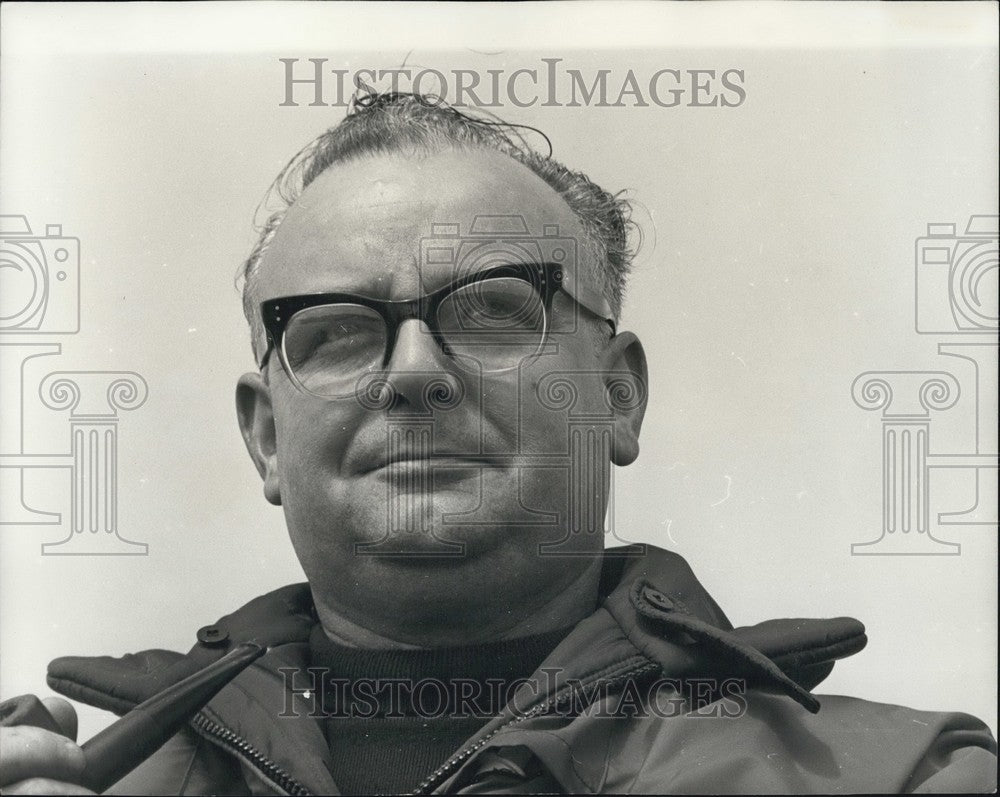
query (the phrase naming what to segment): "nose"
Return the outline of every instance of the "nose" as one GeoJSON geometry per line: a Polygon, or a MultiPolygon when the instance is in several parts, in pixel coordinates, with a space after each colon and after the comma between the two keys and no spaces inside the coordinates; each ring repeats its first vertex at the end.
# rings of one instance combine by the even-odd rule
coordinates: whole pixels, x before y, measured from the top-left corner
{"type": "Polygon", "coordinates": [[[390,359],[384,373],[384,388],[390,395],[386,402],[392,409],[427,414],[436,409],[450,409],[458,403],[464,393],[461,382],[453,370],[453,364],[441,349],[431,331],[425,323],[416,319],[409,319],[400,325],[390,359]]]}

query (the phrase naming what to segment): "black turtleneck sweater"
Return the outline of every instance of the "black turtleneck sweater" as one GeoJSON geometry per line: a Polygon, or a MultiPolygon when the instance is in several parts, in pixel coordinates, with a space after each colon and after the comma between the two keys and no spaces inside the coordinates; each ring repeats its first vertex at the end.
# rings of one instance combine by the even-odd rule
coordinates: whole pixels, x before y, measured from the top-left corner
{"type": "Polygon", "coordinates": [[[333,761],[333,776],[344,794],[397,794],[411,791],[504,707],[519,679],[531,675],[570,629],[507,641],[457,648],[402,650],[379,650],[348,648],[332,642],[317,623],[310,640],[312,667],[327,668],[324,696],[325,729],[333,761]]]}

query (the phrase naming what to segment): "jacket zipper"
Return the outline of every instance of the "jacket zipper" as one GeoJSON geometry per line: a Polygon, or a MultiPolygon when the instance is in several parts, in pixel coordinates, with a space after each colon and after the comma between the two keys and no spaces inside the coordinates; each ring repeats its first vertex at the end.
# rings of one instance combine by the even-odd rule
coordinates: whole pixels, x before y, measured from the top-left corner
{"type": "MultiPolygon", "coordinates": [[[[442,765],[417,786],[410,795],[427,795],[458,766],[476,752],[501,731],[511,726],[544,713],[565,698],[572,696],[574,687],[554,694],[541,703],[524,713],[514,717],[496,728],[474,744],[462,750],[442,765]]],[[[609,686],[614,686],[631,677],[659,668],[655,662],[639,666],[606,681],[609,686]]],[[[595,682],[578,685],[581,690],[595,682]]]]}
{"type": "Polygon", "coordinates": [[[232,731],[210,720],[200,712],[194,718],[192,722],[201,733],[210,736],[231,753],[251,764],[256,770],[288,795],[295,797],[308,797],[312,793],[295,780],[283,769],[269,759],[232,731]]]}

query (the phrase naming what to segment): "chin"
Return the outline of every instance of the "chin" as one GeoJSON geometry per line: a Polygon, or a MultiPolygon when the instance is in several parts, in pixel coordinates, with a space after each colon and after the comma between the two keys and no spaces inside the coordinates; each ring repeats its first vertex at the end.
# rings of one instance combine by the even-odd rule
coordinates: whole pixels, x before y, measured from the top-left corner
{"type": "Polygon", "coordinates": [[[368,556],[389,559],[395,564],[403,564],[415,567],[441,566],[456,567],[480,558],[501,546],[505,537],[504,530],[496,527],[436,526],[419,531],[405,531],[382,535],[379,539],[354,543],[354,556],[368,556]]]}
{"type": "Polygon", "coordinates": [[[370,479],[364,491],[351,496],[353,526],[356,530],[355,540],[380,550],[393,551],[418,550],[432,555],[488,547],[494,547],[498,539],[510,533],[511,521],[517,522],[519,513],[516,493],[510,494],[510,481],[498,485],[479,478],[478,474],[466,472],[463,478],[435,481],[433,487],[388,481],[378,474],[370,479]]]}
{"type": "Polygon", "coordinates": [[[457,565],[470,556],[469,546],[459,542],[448,541],[441,539],[433,532],[404,532],[385,536],[377,540],[354,543],[354,553],[355,557],[370,557],[391,560],[395,563],[405,564],[410,563],[417,567],[436,563],[457,565]]]}

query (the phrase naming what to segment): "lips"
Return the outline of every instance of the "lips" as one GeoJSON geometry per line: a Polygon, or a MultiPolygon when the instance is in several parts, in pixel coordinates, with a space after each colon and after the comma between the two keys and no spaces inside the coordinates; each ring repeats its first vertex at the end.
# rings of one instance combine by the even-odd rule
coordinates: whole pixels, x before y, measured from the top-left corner
{"type": "Polygon", "coordinates": [[[383,451],[377,455],[365,458],[365,463],[357,472],[364,474],[389,468],[398,469],[414,469],[424,467],[454,468],[469,467],[494,467],[501,463],[497,459],[480,454],[472,454],[455,451],[441,451],[431,454],[404,450],[387,453],[383,451]]]}
{"type": "Polygon", "coordinates": [[[470,436],[467,424],[457,420],[447,423],[404,423],[384,425],[378,423],[366,424],[354,434],[340,468],[341,473],[360,476],[377,471],[385,471],[393,465],[398,472],[401,468],[413,469],[431,466],[444,477],[452,469],[483,467],[501,467],[511,464],[511,456],[502,452],[515,447],[488,435],[477,427],[470,436]]]}

